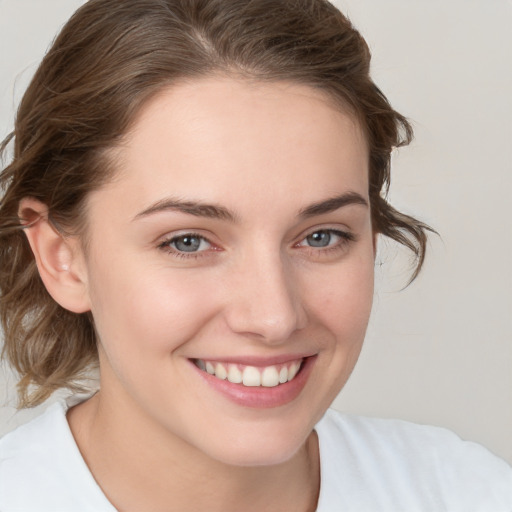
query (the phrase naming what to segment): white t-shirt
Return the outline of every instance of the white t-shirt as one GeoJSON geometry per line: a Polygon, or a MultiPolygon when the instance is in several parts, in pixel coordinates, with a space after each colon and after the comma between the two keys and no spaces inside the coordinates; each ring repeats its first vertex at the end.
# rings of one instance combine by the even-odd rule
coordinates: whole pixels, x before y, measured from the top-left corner
{"type": "MultiPolygon", "coordinates": [[[[477,444],[462,441],[455,434],[443,429],[418,425],[396,420],[384,420],[347,416],[330,409],[316,427],[319,439],[321,467],[321,487],[317,512],[512,512],[512,467],[477,444]]],[[[0,442],[0,512],[116,512],[109,502],[94,479],[80,454],[66,420],[67,404],[61,402],[53,405],[42,415],[5,436],[0,442]]]]}

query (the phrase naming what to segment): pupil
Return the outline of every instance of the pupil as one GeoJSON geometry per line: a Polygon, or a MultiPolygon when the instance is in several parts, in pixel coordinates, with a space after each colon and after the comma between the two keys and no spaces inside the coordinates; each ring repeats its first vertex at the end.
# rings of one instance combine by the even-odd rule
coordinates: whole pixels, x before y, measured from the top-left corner
{"type": "Polygon", "coordinates": [[[324,247],[330,244],[331,236],[327,231],[320,231],[311,234],[307,238],[309,245],[315,247],[324,247]]]}
{"type": "Polygon", "coordinates": [[[193,236],[185,236],[178,238],[175,242],[175,246],[177,250],[185,252],[193,252],[198,250],[200,246],[200,238],[193,236]]]}

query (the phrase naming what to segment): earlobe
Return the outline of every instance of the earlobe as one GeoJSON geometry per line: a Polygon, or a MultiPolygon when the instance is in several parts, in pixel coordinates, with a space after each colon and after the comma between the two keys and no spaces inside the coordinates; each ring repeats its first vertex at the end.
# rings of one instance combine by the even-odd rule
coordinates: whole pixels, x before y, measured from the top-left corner
{"type": "Polygon", "coordinates": [[[90,306],[87,292],[86,271],[82,252],[79,247],[78,240],[67,237],[58,231],[48,218],[48,211],[46,205],[33,198],[25,198],[20,201],[18,213],[26,235],[34,256],[40,276],[48,292],[56,302],[66,309],[76,313],[82,313],[90,310],[90,306]]]}

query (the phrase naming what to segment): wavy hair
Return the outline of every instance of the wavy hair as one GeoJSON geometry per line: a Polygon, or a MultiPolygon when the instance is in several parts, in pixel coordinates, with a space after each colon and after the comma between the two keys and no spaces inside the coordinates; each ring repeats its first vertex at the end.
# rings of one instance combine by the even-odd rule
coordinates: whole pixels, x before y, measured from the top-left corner
{"type": "Polygon", "coordinates": [[[346,17],[326,0],[90,0],[71,17],[47,52],[20,103],[13,132],[4,140],[0,150],[4,156],[9,143],[14,143],[14,157],[0,175],[3,198],[0,204],[0,317],[4,333],[3,353],[20,376],[18,387],[20,406],[33,406],[45,400],[56,389],[64,387],[79,391],[81,379],[98,360],[93,316],[66,311],[51,298],[41,281],[18,215],[18,204],[23,197],[34,197],[48,206],[49,218],[63,234],[84,234],[84,204],[89,193],[111,180],[116,168],[108,158],[108,149],[116,146],[143,104],[163,88],[184,79],[221,74],[266,81],[291,81],[320,89],[356,116],[365,132],[369,150],[369,193],[374,231],[395,240],[412,250],[417,260],[411,281],[421,269],[425,254],[427,225],[394,209],[385,199],[390,181],[390,158],[393,148],[410,143],[413,129],[405,118],[394,110],[369,75],[370,53],[368,46],[346,17]]]}

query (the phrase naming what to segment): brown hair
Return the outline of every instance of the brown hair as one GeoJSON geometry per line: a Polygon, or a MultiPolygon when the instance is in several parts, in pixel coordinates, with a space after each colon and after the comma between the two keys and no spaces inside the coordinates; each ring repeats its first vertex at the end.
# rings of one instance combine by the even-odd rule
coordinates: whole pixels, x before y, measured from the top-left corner
{"type": "Polygon", "coordinates": [[[34,197],[47,205],[50,221],[64,234],[83,234],[84,201],[89,193],[113,177],[114,167],[105,155],[125,134],[139,108],[159,90],[179,80],[220,73],[261,80],[297,82],[320,89],[352,111],[360,121],[368,139],[370,158],[370,197],[373,229],[409,247],[417,257],[414,279],[424,260],[427,226],[389,206],[385,198],[390,178],[390,155],[393,148],[407,144],[412,139],[412,127],[390,104],[369,76],[370,52],[363,38],[334,6],[324,0],[90,0],[73,15],[56,39],[38,69],[19,106],[14,130],[1,145],[2,154],[14,139],[14,159],[0,175],[4,196],[0,206],[0,313],[5,339],[3,352],[21,378],[18,387],[22,407],[39,404],[58,388],[80,389],[79,379],[97,360],[96,337],[91,314],[76,314],[62,308],[49,296],[39,276],[35,262],[18,217],[18,203],[24,197],[34,197]]]}

